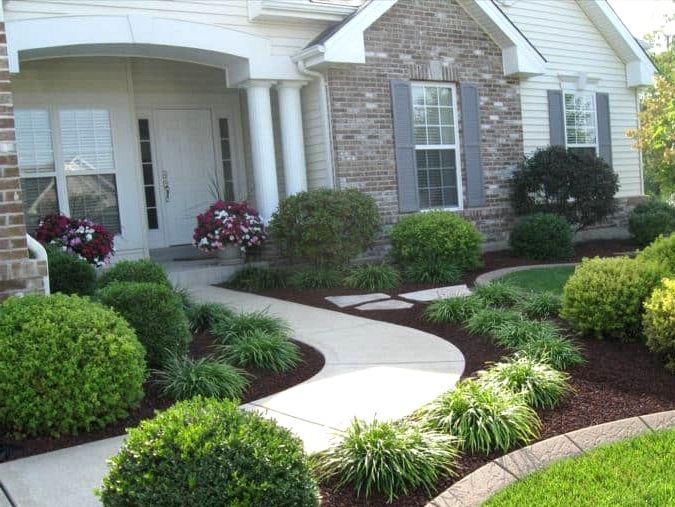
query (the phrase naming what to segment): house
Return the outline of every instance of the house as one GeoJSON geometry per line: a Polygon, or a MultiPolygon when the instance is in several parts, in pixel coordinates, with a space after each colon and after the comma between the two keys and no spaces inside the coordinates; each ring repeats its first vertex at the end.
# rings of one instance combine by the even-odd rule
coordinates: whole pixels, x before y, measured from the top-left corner
{"type": "Polygon", "coordinates": [[[1,121],[0,291],[15,292],[39,287],[40,265],[27,257],[24,229],[32,230],[41,216],[56,211],[97,220],[116,232],[117,258],[146,256],[163,248],[190,243],[196,216],[218,195],[252,202],[268,220],[283,196],[318,187],[356,187],[375,196],[385,225],[394,223],[401,214],[429,208],[453,209],[476,222],[493,249],[504,244],[513,218],[508,195],[509,176],[525,154],[552,143],[595,152],[609,161],[620,176],[620,212],[614,221],[621,225],[632,202],[643,193],[640,156],[624,133],[637,125],[638,91],[650,83],[655,67],[605,0],[96,0],[2,0],[5,40],[0,92],[1,121]]]}

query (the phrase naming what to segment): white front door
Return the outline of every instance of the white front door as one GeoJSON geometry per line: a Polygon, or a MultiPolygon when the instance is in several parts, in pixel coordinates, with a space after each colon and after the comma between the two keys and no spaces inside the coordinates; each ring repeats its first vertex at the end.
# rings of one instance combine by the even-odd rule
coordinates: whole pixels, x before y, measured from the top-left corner
{"type": "Polygon", "coordinates": [[[155,124],[157,129],[158,151],[160,160],[158,188],[158,197],[163,203],[166,228],[165,237],[169,246],[191,243],[197,215],[205,211],[213,199],[212,190],[216,176],[211,113],[206,109],[161,109],[155,111],[155,124]]]}

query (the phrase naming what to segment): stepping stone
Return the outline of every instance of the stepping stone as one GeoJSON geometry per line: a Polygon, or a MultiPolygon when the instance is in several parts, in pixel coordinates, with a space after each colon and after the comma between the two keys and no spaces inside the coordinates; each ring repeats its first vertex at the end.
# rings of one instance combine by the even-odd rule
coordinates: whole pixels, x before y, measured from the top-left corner
{"type": "Polygon", "coordinates": [[[338,296],[330,296],[325,298],[325,299],[341,308],[352,306],[379,300],[390,299],[389,295],[382,293],[372,293],[374,294],[338,296]]]}
{"type": "Polygon", "coordinates": [[[399,296],[406,299],[422,302],[426,302],[449,298],[464,297],[471,295],[471,292],[465,284],[460,285],[437,288],[401,294],[399,296]]]}
{"type": "Polygon", "coordinates": [[[378,310],[392,310],[407,309],[412,307],[415,305],[411,303],[393,299],[389,299],[389,300],[367,303],[360,306],[356,307],[357,310],[367,311],[378,310]]]}

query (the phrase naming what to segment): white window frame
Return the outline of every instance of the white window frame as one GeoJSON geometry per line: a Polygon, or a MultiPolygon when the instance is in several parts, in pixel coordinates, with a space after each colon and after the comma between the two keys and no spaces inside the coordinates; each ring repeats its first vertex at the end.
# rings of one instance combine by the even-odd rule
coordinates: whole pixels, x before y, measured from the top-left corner
{"type": "MultiPolygon", "coordinates": [[[[444,210],[445,211],[458,211],[464,209],[464,201],[462,179],[462,173],[460,147],[460,139],[458,121],[459,112],[457,106],[457,87],[455,83],[442,82],[413,81],[410,86],[412,113],[413,144],[415,155],[415,167],[416,185],[417,183],[417,157],[416,155],[418,150],[455,150],[456,178],[457,198],[458,206],[449,206],[425,208],[421,208],[420,211],[444,210]],[[414,109],[415,105],[413,99],[412,91],[415,86],[422,86],[426,88],[451,89],[451,105],[453,114],[454,144],[416,144],[414,131],[415,125],[414,109]]],[[[419,198],[419,187],[418,189],[418,200],[419,198]]]]}
{"type": "Polygon", "coordinates": [[[596,95],[592,92],[583,92],[571,90],[563,90],[563,111],[565,147],[568,148],[594,148],[597,157],[599,152],[598,135],[598,127],[597,112],[596,95]],[[568,143],[568,127],[567,120],[566,97],[568,95],[574,96],[572,97],[583,96],[590,97],[593,107],[593,127],[595,134],[595,143],[568,143]]]}

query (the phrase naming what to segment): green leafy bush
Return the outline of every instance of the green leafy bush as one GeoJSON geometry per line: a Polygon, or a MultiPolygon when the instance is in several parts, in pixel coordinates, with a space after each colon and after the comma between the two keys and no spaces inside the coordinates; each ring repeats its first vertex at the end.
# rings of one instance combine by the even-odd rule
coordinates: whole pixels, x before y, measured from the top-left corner
{"type": "Polygon", "coordinates": [[[518,349],[519,352],[530,359],[548,364],[557,370],[563,371],[572,366],[584,363],[584,358],[581,350],[579,346],[568,338],[557,336],[542,336],[522,344],[518,349]]]}
{"type": "Polygon", "coordinates": [[[473,290],[473,294],[488,306],[503,307],[508,307],[513,306],[521,302],[525,295],[523,291],[517,287],[503,282],[496,281],[483,285],[476,286],[473,290]]]}
{"type": "Polygon", "coordinates": [[[271,420],[250,411],[238,409],[234,402],[197,397],[191,400],[182,401],[131,429],[119,453],[110,459],[110,471],[103,481],[102,489],[98,493],[105,507],[143,506],[148,507],[231,506],[319,507],[318,493],[300,440],[271,420]]]}
{"type": "Polygon", "coordinates": [[[343,272],[339,269],[321,267],[319,268],[303,270],[292,273],[289,280],[289,286],[294,288],[305,289],[320,289],[342,287],[344,276],[343,272]]]}
{"type": "Polygon", "coordinates": [[[519,303],[516,308],[531,318],[548,318],[555,317],[559,314],[561,305],[561,297],[555,293],[547,291],[541,292],[531,292],[519,303]]]}
{"type": "Polygon", "coordinates": [[[146,376],[143,348],[127,323],[110,310],[85,298],[60,294],[48,296],[29,295],[22,298],[10,298],[0,305],[0,414],[0,426],[6,431],[17,435],[52,436],[71,434],[102,426],[127,416],[129,409],[137,405],[143,395],[142,386],[146,376]]]}
{"type": "Polygon", "coordinates": [[[645,304],[644,331],[647,341],[647,345],[651,350],[664,356],[666,360],[666,366],[675,372],[675,279],[664,279],[661,287],[657,287],[645,304]]]}
{"type": "Polygon", "coordinates": [[[297,345],[282,335],[261,330],[257,330],[236,338],[220,346],[220,352],[224,360],[243,367],[251,367],[281,372],[293,369],[302,361],[297,345]]]}
{"type": "Polygon", "coordinates": [[[485,308],[483,301],[472,295],[472,296],[441,299],[430,304],[425,310],[424,315],[428,321],[440,323],[458,323],[466,321],[479,311],[485,308]]]}
{"type": "Polygon", "coordinates": [[[139,339],[146,349],[148,364],[152,367],[163,367],[164,361],[176,355],[184,355],[187,351],[191,336],[189,332],[189,324],[183,308],[181,299],[169,286],[155,283],[145,283],[115,282],[96,292],[96,296],[101,303],[111,307],[126,319],[135,331],[139,339]]]}
{"type": "Polygon", "coordinates": [[[536,412],[526,404],[522,395],[480,384],[474,379],[466,379],[459,382],[453,390],[446,392],[417,413],[426,427],[453,435],[460,439],[460,447],[468,451],[489,453],[497,450],[505,452],[520,443],[527,443],[537,437],[541,424],[536,412]]]}
{"type": "Polygon", "coordinates": [[[516,222],[510,235],[509,244],[514,254],[518,257],[540,260],[560,260],[569,259],[574,254],[572,243],[572,232],[569,223],[562,217],[549,213],[536,213],[521,218],[516,222]]]}
{"type": "Polygon", "coordinates": [[[156,262],[149,259],[142,259],[140,260],[131,261],[125,260],[119,261],[103,271],[98,278],[98,288],[103,288],[115,282],[155,283],[168,286],[171,286],[164,268],[156,262]]]}
{"type": "Polygon", "coordinates": [[[544,337],[560,337],[560,330],[553,322],[523,319],[504,322],[494,328],[491,332],[495,342],[505,347],[517,349],[526,343],[544,337]]]}
{"type": "Polygon", "coordinates": [[[189,325],[189,329],[191,333],[201,333],[210,331],[214,324],[220,320],[225,320],[234,316],[234,312],[224,305],[216,303],[199,303],[191,306],[187,309],[186,313],[189,325]]]}
{"type": "Polygon", "coordinates": [[[94,292],[96,288],[96,282],[97,276],[95,268],[89,263],[73,254],[66,252],[55,246],[46,246],[48,258],[49,282],[51,293],[73,294],[91,296],[94,292]]]}
{"type": "Polygon", "coordinates": [[[488,335],[492,333],[499,327],[510,322],[516,323],[524,320],[523,315],[516,311],[498,308],[484,308],[476,312],[465,321],[466,328],[471,334],[480,335],[488,335]]]}
{"type": "Polygon", "coordinates": [[[227,285],[230,288],[240,290],[259,290],[279,288],[287,287],[290,274],[288,271],[273,268],[261,267],[247,266],[238,271],[228,280],[227,285]]]}
{"type": "Polygon", "coordinates": [[[263,332],[270,335],[276,335],[287,338],[291,337],[292,331],[287,322],[281,318],[270,315],[265,311],[257,311],[253,312],[235,314],[229,317],[217,320],[211,327],[211,332],[223,343],[227,343],[242,337],[258,332],[263,332]]]}
{"type": "Polygon", "coordinates": [[[401,277],[399,271],[393,267],[386,264],[371,264],[369,265],[361,265],[353,267],[343,281],[347,287],[369,291],[378,291],[396,288],[401,284],[401,277]]]}
{"type": "Polygon", "coordinates": [[[539,362],[524,355],[517,355],[513,357],[491,365],[488,369],[478,372],[478,380],[482,385],[505,389],[515,394],[522,394],[529,405],[533,407],[543,407],[554,408],[571,390],[569,383],[569,375],[553,368],[548,364],[539,362]]]}
{"type": "Polygon", "coordinates": [[[455,265],[458,269],[465,271],[473,269],[481,265],[481,255],[482,237],[473,223],[452,212],[440,211],[431,211],[411,214],[404,217],[391,229],[392,257],[405,266],[418,263],[425,264],[439,262],[455,265]]]}
{"type": "Polygon", "coordinates": [[[614,196],[619,189],[618,176],[601,158],[593,156],[580,157],[560,146],[551,146],[536,151],[532,156],[527,158],[513,176],[513,205],[517,215],[528,215],[541,212],[555,214],[565,218],[570,223],[581,229],[602,221],[614,211],[616,206],[614,196]]]}
{"type": "Polygon", "coordinates": [[[309,259],[317,266],[340,266],[365,251],[374,240],[380,228],[380,220],[376,203],[372,197],[355,189],[337,190],[323,188],[290,195],[281,202],[270,223],[270,230],[284,255],[309,259]]]}
{"type": "Polygon", "coordinates": [[[651,263],[658,264],[662,269],[662,273],[669,275],[675,275],[675,234],[668,236],[660,237],[638,254],[636,258],[639,262],[646,263],[651,263]]]}
{"type": "Polygon", "coordinates": [[[195,359],[185,356],[176,356],[167,360],[163,369],[153,371],[157,383],[161,388],[163,394],[175,400],[189,399],[199,395],[205,397],[238,399],[245,391],[249,383],[246,372],[227,363],[208,358],[195,359]]]}
{"type": "Polygon", "coordinates": [[[359,419],[354,419],[338,442],[327,450],[316,456],[316,470],[321,478],[335,478],[339,487],[351,485],[359,497],[363,492],[367,498],[373,492],[377,492],[385,496],[390,502],[398,496],[421,487],[430,495],[439,478],[453,475],[453,465],[457,457],[457,442],[455,437],[439,432],[422,429],[419,425],[406,421],[373,421],[369,423],[359,419]]]}
{"type": "Polygon", "coordinates": [[[629,217],[628,228],[634,242],[638,245],[642,247],[647,245],[662,235],[667,236],[675,231],[675,208],[669,204],[655,200],[649,200],[638,205],[632,210],[629,217]]]}
{"type": "Polygon", "coordinates": [[[462,272],[455,264],[442,259],[432,259],[427,261],[420,261],[407,265],[404,272],[406,279],[411,282],[425,284],[453,284],[458,282],[461,278],[462,272]]]}
{"type": "Polygon", "coordinates": [[[662,269],[653,264],[623,257],[597,258],[585,259],[570,278],[564,288],[560,315],[577,331],[594,335],[598,338],[607,337],[615,337],[629,339],[639,336],[641,324],[643,303],[661,279],[662,269]]]}

